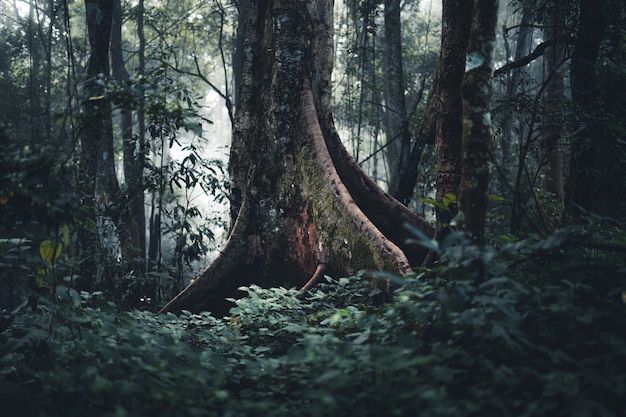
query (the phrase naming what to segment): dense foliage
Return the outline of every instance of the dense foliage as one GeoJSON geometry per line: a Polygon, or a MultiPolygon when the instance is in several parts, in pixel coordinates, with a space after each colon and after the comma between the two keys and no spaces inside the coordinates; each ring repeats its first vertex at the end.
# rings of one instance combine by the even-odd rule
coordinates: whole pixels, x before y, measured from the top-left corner
{"type": "MultiPolygon", "coordinates": [[[[207,63],[216,64],[211,57],[194,58],[197,33],[203,33],[204,48],[220,49],[216,37],[205,37],[209,27],[233,18],[234,6],[221,10],[213,0],[150,4],[145,10],[135,2],[113,1],[120,9],[120,37],[111,39],[111,74],[100,74],[91,80],[86,73],[89,59],[94,53],[89,43],[85,2],[52,1],[0,2],[0,209],[0,308],[13,309],[26,292],[26,276],[38,268],[40,244],[51,239],[65,245],[56,268],[60,280],[66,277],[77,287],[90,292],[103,291],[122,308],[133,308],[145,304],[142,299],[155,303],[170,299],[207,263],[226,229],[224,151],[216,151],[215,129],[209,113],[216,106],[196,73],[189,74],[191,67],[206,76],[215,72],[207,63]],[[111,152],[87,163],[81,159],[81,149],[94,148],[84,140],[97,134],[83,134],[91,129],[86,105],[102,100],[107,102],[106,120],[109,132],[101,142],[109,144],[111,152]],[[87,197],[80,184],[97,180],[84,173],[80,167],[95,166],[98,159],[115,161],[114,173],[94,198],[87,197]],[[88,245],[86,236],[93,232],[98,237],[88,245]],[[148,44],[141,46],[139,38],[148,38],[148,44]]],[[[225,82],[220,75],[212,79],[214,89],[225,82]]]]}
{"type": "Polygon", "coordinates": [[[589,225],[561,230],[546,239],[516,241],[503,235],[510,242],[482,250],[458,239],[445,247],[420,239],[442,253],[442,265],[408,278],[388,277],[397,288],[391,301],[381,304],[379,290],[371,288],[369,274],[328,281],[305,295],[286,289],[242,288],[248,295],[237,301],[227,318],[217,318],[207,314],[159,315],[137,311],[120,313],[96,294],[78,293],[66,287],[57,291],[57,296],[44,298],[38,308],[2,316],[0,339],[0,393],[3,415],[40,416],[204,416],[208,415],[237,416],[362,416],[401,415],[458,416],[620,416],[626,392],[626,352],[624,290],[625,260],[617,229],[589,225]],[[463,279],[474,275],[474,267],[486,267],[486,282],[463,279]]]}

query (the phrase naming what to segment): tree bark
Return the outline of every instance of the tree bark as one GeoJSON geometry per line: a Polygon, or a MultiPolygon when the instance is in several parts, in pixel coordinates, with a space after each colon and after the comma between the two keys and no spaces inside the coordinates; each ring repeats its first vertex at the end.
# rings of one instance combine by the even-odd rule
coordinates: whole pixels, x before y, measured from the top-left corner
{"type": "Polygon", "coordinates": [[[81,274],[84,279],[83,289],[90,289],[91,283],[96,282],[103,269],[102,265],[106,256],[99,244],[100,239],[98,227],[98,221],[108,203],[117,196],[119,186],[115,173],[111,113],[111,104],[105,93],[104,84],[109,74],[109,53],[113,7],[113,2],[104,0],[86,0],[86,18],[90,50],[84,85],[84,97],[83,134],[81,141],[79,184],[79,193],[86,211],[86,216],[78,232],[83,256],[85,260],[81,269],[81,274]]]}
{"type": "MultiPolygon", "coordinates": [[[[461,178],[461,165],[462,123],[463,111],[461,93],[461,88],[465,66],[465,61],[471,24],[472,2],[464,0],[444,0],[442,12],[442,33],[440,54],[437,70],[437,79],[438,107],[436,119],[435,144],[436,152],[436,201],[443,203],[445,197],[449,200],[454,200],[458,197],[461,178]]],[[[449,224],[457,212],[457,203],[447,204],[447,210],[437,206],[436,211],[437,225],[434,239],[443,240],[450,232],[449,224]]],[[[425,261],[425,265],[431,265],[435,260],[433,253],[425,261]]]]}
{"type": "MultiPolygon", "coordinates": [[[[137,139],[133,133],[132,103],[130,98],[121,104],[119,113],[121,134],[123,143],[123,158],[124,176],[126,188],[124,199],[125,204],[119,208],[123,211],[122,226],[120,232],[123,245],[123,258],[130,260],[131,269],[141,271],[145,269],[146,247],[144,194],[143,183],[143,163],[139,155],[142,151],[137,149],[137,139]]],[[[121,0],[114,0],[111,39],[111,66],[113,77],[118,83],[129,86],[130,76],[125,65],[122,47],[123,43],[122,34],[122,9],[121,0]]]]}
{"type": "Polygon", "coordinates": [[[552,45],[545,49],[543,67],[544,81],[547,85],[544,91],[545,101],[542,128],[542,191],[547,194],[559,204],[564,202],[562,135],[562,120],[561,109],[563,105],[564,92],[563,70],[559,68],[565,60],[565,49],[562,39],[564,30],[563,26],[559,21],[559,16],[553,16],[548,27],[544,30],[546,41],[551,41],[552,45]]]}
{"type": "Polygon", "coordinates": [[[462,228],[480,245],[484,244],[485,223],[487,214],[490,167],[493,161],[491,111],[493,49],[495,44],[495,31],[497,20],[498,0],[474,0],[472,24],[462,88],[463,106],[463,150],[462,177],[459,202],[462,215],[462,228]]]}
{"type": "MultiPolygon", "coordinates": [[[[537,51],[530,52],[533,32],[533,0],[522,0],[521,20],[518,25],[516,46],[512,62],[505,64],[503,68],[514,63],[525,64],[513,66],[507,73],[506,89],[505,97],[510,98],[525,94],[528,76],[528,71],[523,71],[523,66],[533,61],[529,58],[537,51]]],[[[523,112],[511,106],[502,113],[501,158],[500,164],[504,181],[511,177],[514,156],[513,147],[514,143],[523,143],[527,130],[523,112]]],[[[524,169],[525,157],[522,152],[518,152],[517,158],[518,160],[516,177],[517,177],[512,194],[510,228],[511,233],[519,233],[521,226],[522,210],[528,196],[522,193],[520,179],[524,169]]]]}
{"type": "Polygon", "coordinates": [[[408,168],[408,164],[411,151],[411,136],[408,122],[405,95],[404,71],[402,53],[401,18],[400,0],[384,0],[384,17],[386,80],[385,110],[387,143],[391,142],[387,149],[389,154],[388,161],[390,169],[389,178],[389,193],[394,195],[398,189],[400,177],[403,171],[408,168]]]}
{"type": "Polygon", "coordinates": [[[233,67],[234,95],[234,102],[235,106],[238,104],[240,87],[242,83],[243,71],[244,49],[244,27],[247,20],[250,7],[249,0],[239,0],[235,2],[238,14],[237,21],[237,26],[232,57],[233,62],[232,67],[233,67]]]}
{"type": "Polygon", "coordinates": [[[210,310],[215,314],[224,314],[231,305],[225,298],[238,296],[237,288],[246,285],[301,287],[317,271],[324,268],[329,275],[342,276],[355,273],[360,269],[384,270],[404,274],[411,268],[407,256],[384,231],[392,223],[402,229],[401,217],[423,226],[426,233],[431,233],[426,224],[374,184],[347,154],[334,128],[330,109],[331,77],[333,58],[332,27],[332,1],[252,0],[245,28],[243,72],[230,156],[232,232],[221,254],[195,281],[160,310],[166,312],[210,310]],[[396,217],[393,221],[381,226],[381,218],[396,217]],[[378,209],[385,212],[369,215],[378,209]]]}
{"type": "MultiPolygon", "coordinates": [[[[520,116],[513,107],[503,115],[502,128],[501,153],[501,167],[505,178],[508,178],[511,171],[510,167],[512,160],[512,145],[516,134],[520,139],[523,135],[523,124],[520,119],[520,116]]],[[[513,62],[518,62],[530,53],[530,49],[532,38],[532,26],[533,22],[532,5],[532,0],[521,0],[521,11],[522,15],[517,32],[517,38],[513,57],[513,62]]],[[[515,67],[507,74],[506,87],[506,93],[505,97],[509,99],[525,91],[524,83],[525,75],[521,67],[515,67]]]]}
{"type": "Polygon", "coordinates": [[[602,109],[598,101],[597,77],[595,67],[601,43],[609,20],[606,8],[607,0],[581,0],[580,5],[578,29],[570,66],[570,78],[573,102],[578,105],[585,120],[581,127],[572,144],[569,173],[567,182],[566,210],[571,214],[577,206],[588,212],[593,208],[595,195],[594,191],[600,179],[595,175],[598,171],[597,160],[597,153],[601,143],[597,129],[598,114],[602,109]]]}

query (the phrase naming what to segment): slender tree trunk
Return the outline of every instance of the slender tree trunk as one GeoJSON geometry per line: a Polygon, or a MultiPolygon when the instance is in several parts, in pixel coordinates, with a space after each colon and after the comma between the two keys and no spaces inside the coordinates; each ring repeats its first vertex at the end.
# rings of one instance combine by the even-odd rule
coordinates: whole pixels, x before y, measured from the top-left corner
{"type": "MultiPolygon", "coordinates": [[[[512,146],[515,137],[522,138],[524,129],[520,117],[516,117],[516,110],[513,108],[503,116],[501,150],[501,166],[506,180],[511,172],[510,166],[512,162],[512,146]]],[[[517,31],[517,38],[513,57],[513,61],[518,61],[523,57],[530,53],[533,29],[532,0],[521,0],[522,14],[517,31]]],[[[513,68],[507,75],[506,89],[505,98],[512,98],[524,90],[524,73],[522,68],[513,68]]]]}
{"type": "Polygon", "coordinates": [[[597,153],[601,143],[597,126],[598,111],[603,111],[598,101],[597,78],[595,67],[600,47],[608,21],[608,14],[605,8],[608,0],[581,0],[579,15],[578,31],[571,60],[570,73],[572,96],[573,102],[580,108],[581,114],[586,120],[581,126],[572,144],[570,166],[567,187],[566,209],[571,214],[574,210],[577,205],[586,211],[592,210],[595,196],[594,190],[599,180],[597,176],[597,153]]]}
{"type": "Polygon", "coordinates": [[[542,191],[546,193],[558,203],[563,203],[564,199],[563,171],[562,128],[562,119],[561,110],[563,106],[564,92],[563,72],[560,67],[565,59],[565,51],[562,37],[564,30],[556,15],[544,31],[546,41],[551,41],[555,43],[544,51],[543,64],[544,82],[548,83],[544,91],[545,101],[542,128],[542,191]]]}
{"type": "Polygon", "coordinates": [[[41,101],[39,83],[40,85],[40,77],[39,73],[41,65],[41,52],[39,34],[35,26],[40,24],[35,19],[37,5],[35,1],[31,0],[29,4],[28,37],[30,65],[29,66],[29,81],[30,115],[29,126],[30,124],[30,145],[34,147],[38,143],[41,138],[41,101]]]}
{"type": "MultiPolygon", "coordinates": [[[[405,273],[410,269],[407,256],[361,208],[365,207],[360,197],[365,190],[379,202],[371,207],[387,207],[378,217],[392,219],[401,230],[401,216],[419,225],[420,220],[374,184],[346,154],[332,123],[330,107],[333,50],[332,31],[333,1],[253,0],[245,29],[243,76],[230,156],[232,229],[228,242],[218,258],[188,287],[164,307],[162,311],[210,310],[217,314],[224,314],[230,305],[224,298],[236,296],[238,286],[254,283],[264,286],[301,286],[321,268],[330,275],[343,276],[364,268],[405,273]],[[341,178],[346,171],[353,177],[341,178]]],[[[433,234],[425,225],[424,232],[433,234]]]]}
{"type": "MultiPolygon", "coordinates": [[[[501,166],[504,180],[508,180],[512,173],[511,167],[514,166],[512,157],[514,154],[512,145],[523,143],[526,131],[523,113],[512,108],[503,115],[501,150],[501,166]]],[[[522,15],[518,31],[513,61],[516,62],[530,54],[533,29],[532,0],[522,0],[522,15]]],[[[521,152],[518,152],[518,160],[516,178],[519,180],[515,182],[511,205],[511,218],[510,231],[515,234],[520,232],[521,220],[523,211],[522,207],[526,201],[526,195],[522,189],[522,185],[519,181],[526,162],[521,152]]],[[[514,67],[507,75],[506,93],[505,97],[514,97],[520,94],[525,94],[525,86],[528,75],[522,67],[514,67]]]]}
{"type": "MultiPolygon", "coordinates": [[[[113,5],[112,1],[102,0],[86,0],[86,18],[90,49],[90,55],[87,66],[84,87],[85,100],[83,133],[81,144],[79,184],[79,190],[86,212],[86,218],[79,232],[84,262],[81,273],[86,283],[92,283],[97,281],[102,270],[101,266],[106,256],[99,244],[99,219],[106,206],[117,196],[118,186],[115,174],[111,116],[111,105],[104,91],[104,83],[109,73],[109,51],[113,5]]],[[[88,285],[84,288],[89,289],[88,285]]]]}
{"type": "Polygon", "coordinates": [[[375,31],[372,30],[375,11],[377,5],[373,2],[363,2],[357,7],[357,3],[350,3],[353,9],[354,25],[358,32],[357,37],[357,43],[359,46],[359,52],[358,57],[360,62],[359,73],[359,99],[356,117],[357,121],[355,140],[356,141],[355,152],[356,161],[361,161],[361,147],[366,126],[363,121],[367,108],[372,109],[378,103],[373,94],[368,98],[368,92],[372,94],[374,90],[373,83],[374,79],[372,76],[375,72],[375,31]]]}
{"type": "Polygon", "coordinates": [[[407,166],[403,169],[395,192],[393,196],[404,205],[408,206],[414,195],[414,190],[417,180],[424,149],[426,144],[434,142],[436,126],[436,117],[435,117],[437,105],[434,98],[438,98],[438,82],[436,76],[433,85],[428,97],[425,110],[407,162],[407,166]]]}
{"type": "Polygon", "coordinates": [[[46,36],[45,52],[46,54],[46,64],[44,98],[44,108],[43,137],[47,143],[50,143],[50,139],[52,138],[52,120],[53,116],[52,107],[52,75],[53,63],[52,59],[53,35],[55,33],[58,10],[55,9],[54,0],[48,0],[48,13],[50,17],[50,22],[46,36]]]}
{"type": "MultiPolygon", "coordinates": [[[[444,0],[442,14],[442,34],[440,54],[437,70],[438,85],[437,89],[438,95],[437,100],[438,104],[435,139],[436,157],[436,201],[443,203],[445,199],[455,201],[459,194],[459,188],[461,180],[461,149],[463,128],[462,123],[463,111],[461,93],[461,88],[465,66],[465,61],[471,24],[472,2],[465,0],[444,0]]],[[[449,225],[457,212],[457,203],[450,203],[446,209],[437,206],[436,211],[437,224],[435,236],[436,240],[443,240],[450,232],[449,225]]],[[[434,254],[425,259],[427,265],[434,263],[434,254]]]]}
{"type": "MultiPolygon", "coordinates": [[[[148,150],[146,139],[145,102],[144,82],[143,78],[146,73],[146,59],[145,55],[146,45],[146,41],[144,28],[145,6],[144,0],[139,0],[136,10],[137,28],[137,35],[139,42],[138,53],[138,71],[140,78],[138,91],[137,128],[138,141],[137,166],[143,168],[145,165],[145,157],[148,150]]],[[[154,217],[151,214],[149,226],[149,241],[146,241],[145,198],[145,194],[143,198],[144,203],[142,208],[144,215],[144,229],[142,235],[144,242],[144,255],[147,256],[148,263],[147,268],[152,268],[156,262],[156,258],[152,249],[155,245],[160,245],[161,234],[160,231],[160,217],[157,224],[159,231],[155,231],[154,217]]],[[[154,198],[152,200],[151,213],[155,213],[154,198]]]]}
{"type": "Polygon", "coordinates": [[[459,202],[462,215],[462,226],[478,244],[484,244],[485,223],[487,214],[490,168],[493,161],[491,111],[493,49],[495,44],[495,31],[497,20],[498,0],[474,0],[473,17],[462,89],[463,105],[463,154],[462,177],[459,202]]]}
{"type": "Polygon", "coordinates": [[[388,164],[390,168],[389,179],[389,193],[394,195],[398,189],[399,181],[402,172],[407,168],[411,150],[411,138],[408,121],[405,96],[404,72],[402,54],[402,44],[400,11],[400,0],[384,0],[384,26],[385,40],[386,86],[385,105],[387,142],[392,142],[391,146],[388,146],[388,164]]]}
{"type": "MultiPolygon", "coordinates": [[[[122,254],[124,258],[130,260],[129,267],[134,270],[140,271],[144,270],[146,251],[144,195],[143,184],[143,165],[139,165],[137,145],[137,139],[133,133],[132,103],[130,101],[122,103],[119,114],[121,135],[123,143],[124,175],[126,186],[124,204],[120,208],[124,214],[120,223],[120,237],[122,241],[122,254]]],[[[130,77],[125,65],[122,47],[123,43],[122,36],[122,9],[121,0],[114,0],[111,41],[111,63],[113,77],[121,84],[129,85],[130,77]]]]}

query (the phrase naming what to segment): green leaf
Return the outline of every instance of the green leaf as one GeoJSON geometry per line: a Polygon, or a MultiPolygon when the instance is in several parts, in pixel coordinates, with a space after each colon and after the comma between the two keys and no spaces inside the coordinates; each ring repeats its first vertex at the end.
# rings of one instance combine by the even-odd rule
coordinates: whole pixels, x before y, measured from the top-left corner
{"type": "Polygon", "coordinates": [[[444,203],[437,201],[433,199],[423,198],[419,198],[418,201],[425,204],[435,206],[433,207],[439,208],[446,211],[450,211],[449,207],[447,207],[444,203]]]}
{"type": "Polygon", "coordinates": [[[511,234],[501,234],[496,237],[497,240],[502,243],[512,243],[518,241],[518,238],[515,236],[511,234]]]}
{"type": "Polygon", "coordinates": [[[137,323],[130,313],[124,312],[120,314],[119,314],[116,319],[117,322],[121,327],[128,328],[134,327],[137,323]]]}
{"type": "Polygon", "coordinates": [[[505,201],[505,198],[499,195],[495,194],[489,194],[488,197],[489,200],[492,201],[505,201]]]}
{"type": "Polygon", "coordinates": [[[63,245],[59,243],[55,248],[53,243],[49,240],[44,240],[40,245],[39,251],[40,255],[43,260],[48,262],[52,262],[58,259],[61,253],[63,245]]]}
{"type": "Polygon", "coordinates": [[[451,203],[456,203],[457,201],[457,197],[455,194],[451,193],[446,193],[442,200],[443,205],[447,208],[449,208],[451,203]]]}
{"type": "Polygon", "coordinates": [[[430,238],[418,228],[416,226],[406,223],[405,226],[417,239],[407,239],[407,243],[412,244],[416,244],[434,252],[440,254],[441,250],[438,242],[430,238]]]}
{"type": "Polygon", "coordinates": [[[69,246],[70,243],[69,226],[66,224],[62,226],[61,229],[63,236],[63,243],[66,245],[64,246],[69,246]]]}

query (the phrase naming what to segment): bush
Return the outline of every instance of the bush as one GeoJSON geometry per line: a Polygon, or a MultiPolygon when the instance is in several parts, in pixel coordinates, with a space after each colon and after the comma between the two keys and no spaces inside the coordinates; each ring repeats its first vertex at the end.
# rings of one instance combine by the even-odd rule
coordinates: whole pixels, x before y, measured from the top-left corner
{"type": "Polygon", "coordinates": [[[623,299],[623,260],[607,247],[572,245],[581,234],[581,229],[560,232],[546,240],[509,242],[494,250],[451,245],[444,254],[450,263],[405,279],[391,277],[397,287],[393,301],[381,307],[376,289],[372,289],[364,275],[327,281],[302,298],[293,289],[248,287],[227,318],[216,318],[208,314],[157,315],[137,311],[120,313],[96,296],[82,293],[79,299],[54,300],[40,305],[36,312],[24,311],[3,318],[4,330],[0,335],[0,395],[5,415],[36,416],[205,416],[209,415],[240,416],[398,416],[422,414],[432,416],[620,416],[626,392],[626,318],[623,299]],[[465,280],[475,263],[458,262],[460,252],[489,260],[483,283],[465,280]],[[599,274],[579,266],[585,262],[604,266],[599,274]],[[527,274],[526,270],[551,271],[546,275],[527,274]]]}

